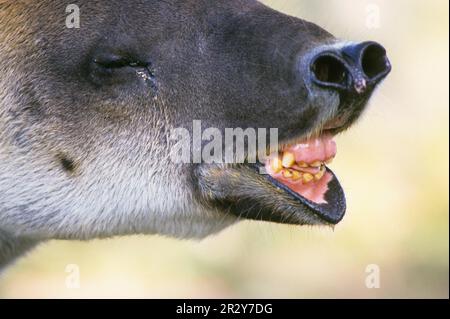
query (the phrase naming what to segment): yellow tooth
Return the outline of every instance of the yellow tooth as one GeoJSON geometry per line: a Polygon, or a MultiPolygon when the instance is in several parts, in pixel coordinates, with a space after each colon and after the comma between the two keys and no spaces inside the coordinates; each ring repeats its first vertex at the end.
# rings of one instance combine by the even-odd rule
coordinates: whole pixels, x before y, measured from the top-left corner
{"type": "Polygon", "coordinates": [[[285,152],[283,156],[282,163],[283,167],[288,168],[292,167],[295,163],[295,158],[294,154],[293,154],[289,152],[285,152]]]}
{"type": "Polygon", "coordinates": [[[307,168],[308,166],[309,165],[303,162],[299,162],[299,163],[296,164],[301,168],[307,168]]]}
{"type": "Polygon", "coordinates": [[[315,180],[317,180],[317,181],[323,178],[324,175],[326,171],[324,166],[322,166],[320,172],[318,173],[314,176],[315,180]]]}
{"type": "Polygon", "coordinates": [[[293,170],[292,173],[293,174],[292,179],[295,181],[297,181],[301,179],[302,178],[302,174],[299,172],[295,170],[293,170]]]}
{"type": "Polygon", "coordinates": [[[312,167],[316,167],[314,168],[321,167],[322,166],[322,162],[318,161],[315,162],[309,165],[312,167]]]}
{"type": "Polygon", "coordinates": [[[308,183],[312,181],[314,178],[314,176],[313,175],[309,173],[305,173],[304,175],[303,173],[303,181],[304,183],[308,183]]]}
{"type": "Polygon", "coordinates": [[[332,158],[328,159],[325,163],[327,164],[331,164],[333,162],[334,158],[332,158]]]}
{"type": "Polygon", "coordinates": [[[271,160],[271,168],[275,174],[278,174],[283,169],[282,162],[280,159],[281,158],[275,158],[271,160]]]}
{"type": "Polygon", "coordinates": [[[283,177],[287,178],[291,178],[293,177],[293,173],[289,170],[284,169],[282,172],[283,177]]]}

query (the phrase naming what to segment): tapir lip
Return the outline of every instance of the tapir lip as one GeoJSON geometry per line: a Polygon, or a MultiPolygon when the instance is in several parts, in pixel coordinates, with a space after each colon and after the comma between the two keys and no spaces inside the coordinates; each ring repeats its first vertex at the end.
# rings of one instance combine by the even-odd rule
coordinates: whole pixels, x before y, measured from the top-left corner
{"type": "MultiPolygon", "coordinates": [[[[333,178],[328,185],[329,189],[325,196],[327,203],[325,204],[319,204],[311,201],[295,192],[269,175],[264,175],[268,182],[280,189],[284,191],[291,196],[302,205],[306,206],[307,208],[325,222],[335,225],[339,223],[344,218],[346,211],[346,201],[345,194],[335,174],[327,166],[327,171],[332,174],[333,178]]],[[[253,167],[259,171],[262,166],[259,164],[254,164],[253,167]]]]}
{"type": "Polygon", "coordinates": [[[326,204],[315,203],[299,195],[270,176],[261,173],[262,164],[217,165],[213,164],[198,165],[194,171],[194,175],[198,186],[197,192],[200,196],[200,201],[227,214],[246,219],[294,225],[337,225],[343,218],[346,211],[346,201],[344,192],[332,170],[326,169],[334,177],[329,184],[329,189],[325,196],[326,204]]]}

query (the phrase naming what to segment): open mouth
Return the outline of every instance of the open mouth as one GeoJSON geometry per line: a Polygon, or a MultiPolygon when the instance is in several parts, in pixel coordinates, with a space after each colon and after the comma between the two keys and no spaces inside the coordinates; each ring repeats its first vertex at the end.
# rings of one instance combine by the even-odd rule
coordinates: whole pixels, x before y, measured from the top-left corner
{"type": "Polygon", "coordinates": [[[326,164],[330,164],[336,155],[336,144],[330,135],[325,137],[316,138],[291,146],[285,148],[279,153],[272,155],[266,164],[266,170],[269,175],[299,195],[309,200],[318,204],[326,204],[325,195],[328,189],[328,184],[332,178],[331,173],[327,172],[326,164]]]}
{"type": "Polygon", "coordinates": [[[198,181],[198,192],[201,196],[201,201],[221,210],[226,213],[242,218],[286,224],[301,225],[336,225],[343,219],[346,209],[346,202],[344,192],[335,175],[327,166],[336,155],[336,145],[332,137],[331,131],[325,131],[322,135],[312,138],[281,148],[280,152],[271,155],[265,163],[254,164],[212,165],[200,165],[196,167],[195,176],[198,181]]]}
{"type": "Polygon", "coordinates": [[[266,162],[265,167],[267,174],[267,179],[278,188],[282,189],[306,206],[320,218],[329,223],[336,224],[341,221],[344,216],[346,208],[345,197],[343,190],[333,172],[326,166],[333,161],[337,153],[337,146],[331,134],[324,134],[318,137],[310,138],[299,143],[283,147],[278,153],[272,154],[266,162]]]}

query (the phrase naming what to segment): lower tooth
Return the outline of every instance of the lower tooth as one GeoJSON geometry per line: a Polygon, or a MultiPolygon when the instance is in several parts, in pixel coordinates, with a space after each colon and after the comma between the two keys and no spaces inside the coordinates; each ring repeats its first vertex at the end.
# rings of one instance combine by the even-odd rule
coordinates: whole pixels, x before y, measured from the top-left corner
{"type": "Polygon", "coordinates": [[[288,170],[283,170],[282,175],[284,176],[282,177],[288,178],[292,178],[293,176],[292,172],[288,170]]]}
{"type": "Polygon", "coordinates": [[[303,173],[303,181],[304,183],[308,183],[312,181],[314,178],[314,176],[313,175],[309,173],[305,173],[304,175],[303,173]]]}
{"type": "Polygon", "coordinates": [[[319,173],[317,173],[314,177],[316,181],[317,179],[317,181],[323,178],[323,177],[325,173],[325,169],[323,168],[322,167],[319,173]]]}
{"type": "Polygon", "coordinates": [[[301,173],[297,171],[293,171],[292,173],[293,173],[292,179],[295,181],[297,181],[301,179],[302,177],[301,173]]]}

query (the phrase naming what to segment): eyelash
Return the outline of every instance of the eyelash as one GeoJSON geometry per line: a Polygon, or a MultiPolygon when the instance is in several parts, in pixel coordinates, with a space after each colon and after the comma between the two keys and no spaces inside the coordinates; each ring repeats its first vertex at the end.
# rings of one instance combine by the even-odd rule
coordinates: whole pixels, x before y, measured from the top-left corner
{"type": "Polygon", "coordinates": [[[102,61],[97,59],[93,61],[98,65],[104,68],[109,69],[116,69],[126,67],[144,68],[148,68],[150,67],[150,63],[143,62],[139,61],[124,59],[111,60],[107,61],[102,61]]]}
{"type": "Polygon", "coordinates": [[[93,61],[97,67],[93,69],[93,76],[94,81],[103,84],[116,83],[120,77],[116,78],[116,75],[121,75],[123,71],[127,73],[133,69],[136,75],[147,83],[152,89],[155,95],[158,90],[155,73],[151,63],[117,56],[108,56],[96,58],[93,61]],[[126,69],[130,67],[130,70],[126,69]]]}

